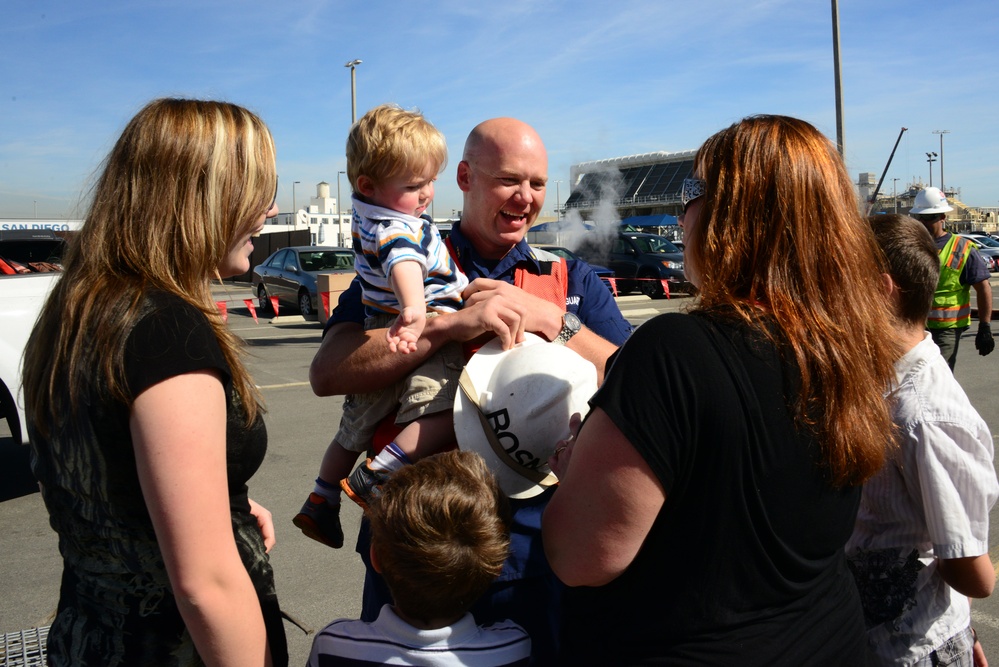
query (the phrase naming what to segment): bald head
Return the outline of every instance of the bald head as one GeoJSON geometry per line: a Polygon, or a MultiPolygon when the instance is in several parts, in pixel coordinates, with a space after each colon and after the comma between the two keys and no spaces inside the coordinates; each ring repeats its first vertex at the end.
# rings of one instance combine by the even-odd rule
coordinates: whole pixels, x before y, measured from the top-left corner
{"type": "Polygon", "coordinates": [[[508,151],[512,149],[529,150],[535,154],[539,152],[547,158],[543,142],[537,132],[528,124],[514,118],[502,117],[487,120],[474,127],[466,141],[462,159],[474,164],[485,155],[490,156],[508,151]]]}

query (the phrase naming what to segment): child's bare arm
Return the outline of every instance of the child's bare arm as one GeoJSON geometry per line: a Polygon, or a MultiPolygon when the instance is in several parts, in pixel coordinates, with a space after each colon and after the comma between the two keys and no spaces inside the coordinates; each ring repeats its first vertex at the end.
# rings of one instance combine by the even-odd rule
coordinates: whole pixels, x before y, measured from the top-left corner
{"type": "Polygon", "coordinates": [[[942,559],[938,561],[938,569],[944,581],[961,594],[975,598],[985,598],[992,594],[996,578],[989,554],[984,554],[977,557],[942,559]]]}
{"type": "Polygon", "coordinates": [[[423,271],[421,265],[415,261],[400,261],[393,266],[390,276],[393,289],[400,306],[399,316],[386,333],[391,351],[407,354],[416,350],[416,344],[422,334],[426,319],[426,305],[424,293],[423,271]]]}

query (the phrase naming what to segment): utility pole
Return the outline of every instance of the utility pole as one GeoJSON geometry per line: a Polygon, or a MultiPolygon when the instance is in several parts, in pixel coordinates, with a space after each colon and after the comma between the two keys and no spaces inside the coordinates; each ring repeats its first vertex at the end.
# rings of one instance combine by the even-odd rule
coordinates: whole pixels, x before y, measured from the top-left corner
{"type": "Polygon", "coordinates": [[[839,21],[838,14],[838,0],[831,0],[834,66],[834,78],[836,113],[837,144],[841,157],[845,159],[845,146],[842,89],[840,55],[839,21]]]}
{"type": "Polygon", "coordinates": [[[359,59],[355,59],[348,62],[343,66],[350,69],[351,83],[351,101],[352,107],[351,124],[353,125],[356,121],[356,66],[362,63],[363,61],[359,59]]]}
{"type": "Polygon", "coordinates": [[[932,187],[932,163],[936,161],[937,156],[937,152],[927,152],[926,154],[929,165],[929,187],[932,187]]]}
{"type": "Polygon", "coordinates": [[[944,183],[944,135],[951,132],[948,130],[936,130],[931,133],[940,135],[940,152],[939,156],[940,160],[940,189],[946,194],[944,183]]]}

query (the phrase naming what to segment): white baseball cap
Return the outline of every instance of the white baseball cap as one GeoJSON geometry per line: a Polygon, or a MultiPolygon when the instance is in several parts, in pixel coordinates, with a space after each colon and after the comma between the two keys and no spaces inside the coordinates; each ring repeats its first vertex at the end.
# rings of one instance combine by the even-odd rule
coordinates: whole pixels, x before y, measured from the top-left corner
{"type": "Polygon", "coordinates": [[[597,389],[597,372],[593,364],[565,346],[550,343],[528,332],[525,341],[504,352],[499,339],[494,339],[482,347],[467,363],[454,404],[454,426],[459,449],[480,453],[504,491],[510,498],[523,499],[538,495],[555,482],[547,463],[558,441],[568,437],[570,417],[575,413],[585,416],[589,409],[588,400],[597,389]]]}

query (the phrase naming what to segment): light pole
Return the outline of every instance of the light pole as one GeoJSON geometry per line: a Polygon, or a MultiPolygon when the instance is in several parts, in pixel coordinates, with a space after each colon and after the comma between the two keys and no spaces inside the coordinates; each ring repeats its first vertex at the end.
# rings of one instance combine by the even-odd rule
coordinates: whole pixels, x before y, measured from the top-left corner
{"type": "Polygon", "coordinates": [[[341,201],[340,176],[347,173],[344,171],[337,171],[337,199],[336,206],[337,210],[338,232],[338,240],[341,235],[342,226],[341,201]]]}
{"type": "Polygon", "coordinates": [[[362,60],[358,59],[347,62],[344,66],[350,69],[351,81],[351,95],[352,113],[351,119],[352,126],[356,121],[356,66],[362,63],[362,60]]]}
{"type": "Polygon", "coordinates": [[[946,194],[944,183],[944,135],[951,132],[948,130],[936,130],[931,133],[940,135],[940,152],[939,156],[940,160],[940,189],[946,194]]]}
{"type": "Polygon", "coordinates": [[[557,220],[561,220],[560,205],[560,190],[559,185],[560,187],[561,180],[555,180],[556,188],[556,214],[557,220]]]}
{"type": "Polygon", "coordinates": [[[932,163],[936,161],[937,156],[937,152],[927,152],[926,154],[929,165],[929,186],[932,187],[932,163]]]}
{"type": "Polygon", "coordinates": [[[37,218],[37,200],[34,200],[33,202],[34,218],[38,219],[37,218]]]}
{"type": "Polygon", "coordinates": [[[293,222],[297,217],[297,206],[296,191],[295,186],[301,182],[299,181],[294,181],[293,184],[293,222]]]}
{"type": "Polygon", "coordinates": [[[844,121],[842,87],[838,5],[838,0],[831,0],[834,68],[834,85],[836,113],[837,146],[841,157],[845,157],[844,121]]]}
{"type": "Polygon", "coordinates": [[[894,213],[898,213],[897,196],[897,192],[896,188],[897,182],[901,179],[897,178],[893,178],[893,193],[894,213]]]}

